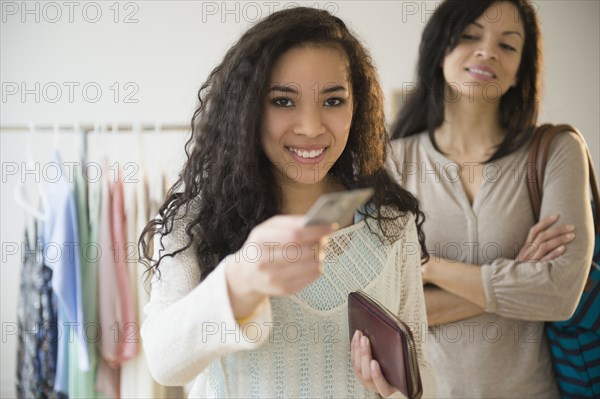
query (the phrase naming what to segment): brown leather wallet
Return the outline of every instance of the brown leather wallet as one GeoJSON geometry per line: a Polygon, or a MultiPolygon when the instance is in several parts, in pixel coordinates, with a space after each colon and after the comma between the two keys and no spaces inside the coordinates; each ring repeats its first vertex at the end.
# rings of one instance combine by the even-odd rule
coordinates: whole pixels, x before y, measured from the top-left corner
{"type": "Polygon", "coordinates": [[[422,387],[415,344],[411,331],[395,314],[387,309],[365,293],[360,291],[349,293],[348,300],[349,335],[351,340],[356,330],[360,330],[370,341],[373,360],[377,360],[387,381],[407,397],[417,399],[422,396],[422,387]]]}

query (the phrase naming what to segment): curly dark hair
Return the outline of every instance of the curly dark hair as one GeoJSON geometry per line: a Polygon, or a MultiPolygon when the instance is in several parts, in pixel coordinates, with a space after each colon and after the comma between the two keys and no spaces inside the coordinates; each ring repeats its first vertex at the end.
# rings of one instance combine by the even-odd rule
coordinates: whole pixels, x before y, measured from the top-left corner
{"type": "Polygon", "coordinates": [[[203,280],[224,257],[240,249],[254,227],[282,210],[282,193],[276,181],[272,166],[263,151],[260,139],[260,127],[269,76],[274,63],[287,50],[305,44],[331,46],[344,50],[349,62],[349,79],[356,104],[347,144],[340,157],[328,173],[348,189],[371,187],[375,189],[370,212],[364,217],[376,219],[386,238],[391,234],[385,226],[390,217],[382,214],[382,206],[389,206],[403,214],[410,212],[415,215],[423,258],[428,260],[422,228],[424,216],[415,197],[399,186],[386,170],[385,163],[389,137],[384,124],[383,99],[376,71],[369,54],[341,20],[326,11],[303,7],[297,7],[274,13],[250,28],[226,54],[223,60],[211,73],[198,92],[199,105],[193,115],[191,136],[185,146],[187,161],[159,210],[159,216],[147,224],[139,240],[141,261],[152,271],[157,271],[163,256],[174,256],[194,244],[196,249],[203,280]],[[194,198],[199,210],[194,207],[193,220],[184,228],[189,239],[186,246],[168,254],[162,254],[155,260],[149,250],[149,243],[155,234],[160,234],[160,239],[171,232],[176,214],[187,213],[194,198]]]}
{"type": "MultiPolygon", "coordinates": [[[[445,82],[441,65],[448,51],[452,51],[458,43],[466,27],[482,15],[489,6],[502,1],[494,0],[446,0],[437,8],[424,29],[420,46],[417,70],[417,80],[415,90],[400,111],[391,130],[393,139],[409,136],[427,131],[435,148],[439,150],[434,138],[434,130],[444,122],[445,82]]],[[[521,61],[517,74],[517,85],[509,89],[500,99],[500,125],[508,131],[504,140],[487,162],[493,161],[522,147],[532,136],[539,112],[541,69],[543,55],[541,41],[540,25],[534,9],[528,0],[505,0],[514,5],[518,11],[525,33],[525,38],[521,61]]]]}

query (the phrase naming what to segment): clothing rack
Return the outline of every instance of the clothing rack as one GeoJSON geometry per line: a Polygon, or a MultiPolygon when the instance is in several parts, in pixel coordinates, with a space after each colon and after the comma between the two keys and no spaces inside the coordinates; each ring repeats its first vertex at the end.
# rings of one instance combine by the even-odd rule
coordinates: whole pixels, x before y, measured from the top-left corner
{"type": "MultiPolygon", "coordinates": [[[[190,124],[169,124],[141,123],[138,125],[134,123],[120,123],[116,124],[108,123],[104,123],[102,130],[105,132],[112,132],[115,127],[120,132],[129,132],[139,128],[141,132],[148,131],[162,131],[173,132],[190,131],[190,124]]],[[[40,123],[42,124],[34,124],[35,130],[41,132],[46,131],[51,132],[58,128],[60,130],[72,130],[76,127],[81,130],[87,133],[95,131],[95,123],[65,124],[66,123],[54,125],[55,124],[40,123]]],[[[26,124],[20,124],[16,125],[0,125],[0,131],[4,132],[13,131],[30,131],[30,126],[26,124]]]]}

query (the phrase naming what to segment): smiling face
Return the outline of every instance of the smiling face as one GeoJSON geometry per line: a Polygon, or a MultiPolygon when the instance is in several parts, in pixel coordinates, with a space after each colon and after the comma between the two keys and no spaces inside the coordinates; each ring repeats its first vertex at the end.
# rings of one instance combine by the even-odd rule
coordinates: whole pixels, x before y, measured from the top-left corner
{"type": "Polygon", "coordinates": [[[272,69],[268,84],[261,129],[261,140],[263,151],[272,164],[279,184],[321,184],[330,169],[343,152],[347,142],[353,115],[353,102],[352,89],[348,76],[348,61],[344,52],[336,48],[312,45],[291,48],[277,59],[272,69]]]}
{"type": "Polygon", "coordinates": [[[455,48],[445,56],[443,63],[443,71],[445,80],[452,94],[448,97],[466,99],[472,102],[477,100],[496,101],[517,83],[517,74],[521,59],[525,36],[524,30],[519,13],[515,6],[506,2],[493,3],[480,17],[466,27],[455,48]]]}

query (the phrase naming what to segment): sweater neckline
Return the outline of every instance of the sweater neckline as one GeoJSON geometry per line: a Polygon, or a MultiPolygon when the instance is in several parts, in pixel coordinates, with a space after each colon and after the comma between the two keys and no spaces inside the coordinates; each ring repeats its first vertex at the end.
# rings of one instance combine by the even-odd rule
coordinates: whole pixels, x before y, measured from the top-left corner
{"type": "MultiPolygon", "coordinates": [[[[420,140],[423,144],[427,153],[433,157],[434,157],[436,161],[440,161],[446,163],[451,163],[458,166],[457,162],[452,160],[447,157],[440,151],[434,147],[432,140],[427,131],[418,134],[421,136],[420,140]]],[[[526,150],[526,145],[525,147],[520,148],[493,161],[491,161],[499,166],[503,166],[505,162],[513,157],[517,158],[519,153],[526,150]]]]}

